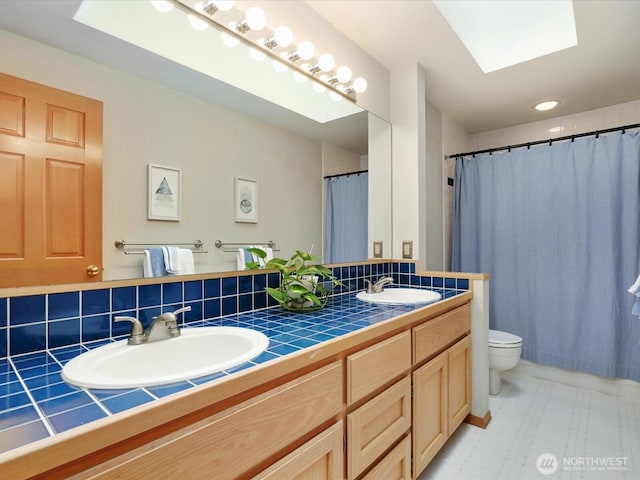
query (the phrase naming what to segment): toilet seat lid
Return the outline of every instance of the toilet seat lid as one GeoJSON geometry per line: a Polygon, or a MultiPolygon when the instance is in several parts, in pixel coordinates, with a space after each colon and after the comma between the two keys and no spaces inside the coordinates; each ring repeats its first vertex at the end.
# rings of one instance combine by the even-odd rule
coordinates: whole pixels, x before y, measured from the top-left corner
{"type": "Polygon", "coordinates": [[[489,329],[489,344],[499,346],[506,346],[510,345],[514,346],[522,343],[522,338],[516,335],[506,332],[497,330],[493,330],[489,329]]]}

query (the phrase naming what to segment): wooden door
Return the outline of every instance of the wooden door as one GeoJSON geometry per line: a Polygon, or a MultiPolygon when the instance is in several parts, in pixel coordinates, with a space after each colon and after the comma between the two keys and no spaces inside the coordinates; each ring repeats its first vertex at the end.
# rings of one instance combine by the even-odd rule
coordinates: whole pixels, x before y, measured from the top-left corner
{"type": "Polygon", "coordinates": [[[471,400],[471,379],[470,368],[471,346],[470,336],[466,336],[449,349],[449,381],[448,404],[448,431],[450,436],[456,430],[470,412],[471,400]]]}
{"type": "Polygon", "coordinates": [[[445,351],[418,369],[413,374],[413,430],[412,435],[414,444],[413,467],[413,474],[416,478],[425,468],[445,443],[448,437],[448,416],[447,412],[448,400],[448,351],[445,351]]]}
{"type": "Polygon", "coordinates": [[[102,262],[102,102],[94,100],[0,73],[0,288],[34,285],[70,283],[101,280],[102,262]]]}

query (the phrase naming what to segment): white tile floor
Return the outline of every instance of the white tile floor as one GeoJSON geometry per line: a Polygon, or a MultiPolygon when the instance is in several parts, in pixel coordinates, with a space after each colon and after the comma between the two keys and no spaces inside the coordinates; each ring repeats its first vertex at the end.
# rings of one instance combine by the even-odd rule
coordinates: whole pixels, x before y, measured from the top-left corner
{"type": "Polygon", "coordinates": [[[511,371],[503,373],[503,389],[498,395],[490,397],[489,406],[493,418],[486,430],[463,424],[417,480],[527,480],[532,479],[569,480],[613,480],[640,479],[640,397],[636,394],[621,396],[610,395],[593,390],[542,379],[511,371]],[[542,454],[550,454],[539,459],[542,454]]]}

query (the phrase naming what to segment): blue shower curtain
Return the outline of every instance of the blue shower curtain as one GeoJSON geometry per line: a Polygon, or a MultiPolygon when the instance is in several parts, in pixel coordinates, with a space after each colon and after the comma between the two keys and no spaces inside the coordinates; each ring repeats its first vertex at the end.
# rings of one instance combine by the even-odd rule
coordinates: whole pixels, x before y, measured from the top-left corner
{"type": "Polygon", "coordinates": [[[454,224],[452,264],[455,271],[491,273],[490,304],[490,328],[511,332],[523,338],[523,358],[540,363],[607,376],[640,380],[640,318],[631,315],[634,297],[626,291],[640,272],[640,132],[636,130],[589,137],[522,148],[457,159],[454,189],[454,224]]]}
{"type": "Polygon", "coordinates": [[[361,173],[352,175],[330,178],[326,179],[325,259],[325,263],[339,263],[344,262],[366,260],[368,255],[367,247],[368,223],[368,173],[361,173]]]}

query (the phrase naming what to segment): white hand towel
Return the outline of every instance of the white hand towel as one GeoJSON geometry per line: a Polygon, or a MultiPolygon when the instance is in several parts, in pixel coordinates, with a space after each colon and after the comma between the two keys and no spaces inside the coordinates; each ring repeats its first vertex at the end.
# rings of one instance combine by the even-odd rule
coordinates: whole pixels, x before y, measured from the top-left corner
{"type": "Polygon", "coordinates": [[[266,256],[264,260],[265,264],[269,262],[269,261],[273,259],[273,249],[269,247],[260,247],[265,251],[266,255],[266,256]]]}
{"type": "Polygon", "coordinates": [[[153,277],[152,267],[151,262],[151,255],[149,250],[145,248],[144,252],[143,267],[143,277],[146,278],[153,277]]]}
{"type": "Polygon", "coordinates": [[[177,270],[177,247],[163,246],[162,248],[164,259],[165,268],[167,272],[171,274],[175,274],[177,270]]]}
{"type": "Polygon", "coordinates": [[[192,251],[193,250],[175,247],[163,247],[163,251],[165,260],[165,264],[167,272],[177,275],[195,274],[194,260],[192,251]]]}
{"type": "Polygon", "coordinates": [[[180,274],[184,275],[193,274],[195,273],[195,265],[193,252],[191,249],[180,248],[178,251],[178,261],[180,268],[180,274]]]}
{"type": "Polygon", "coordinates": [[[636,296],[636,297],[640,297],[640,275],[639,275],[634,284],[630,287],[629,286],[628,292],[636,296]]]}

